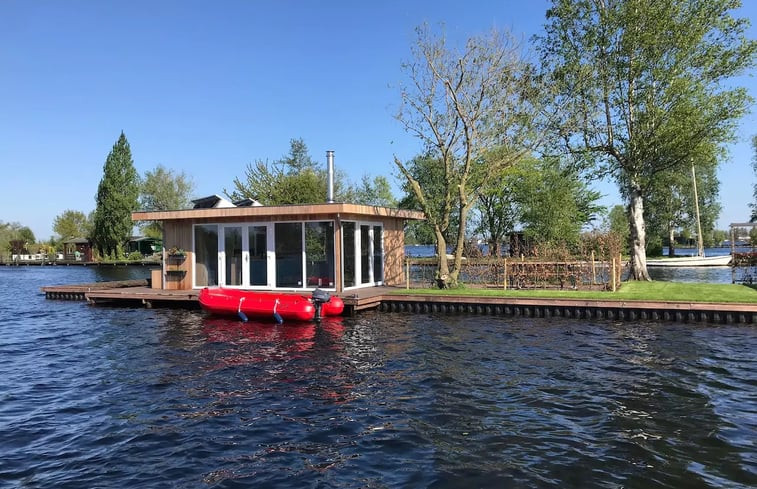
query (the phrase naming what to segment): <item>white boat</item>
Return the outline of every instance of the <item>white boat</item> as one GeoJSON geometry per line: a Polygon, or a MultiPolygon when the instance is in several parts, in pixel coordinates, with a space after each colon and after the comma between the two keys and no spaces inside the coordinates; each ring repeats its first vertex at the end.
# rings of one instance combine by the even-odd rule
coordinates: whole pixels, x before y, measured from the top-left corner
{"type": "Polygon", "coordinates": [[[647,266],[656,267],[691,267],[714,266],[729,266],[731,259],[731,255],[723,255],[719,256],[711,256],[707,257],[701,256],[694,256],[667,258],[647,260],[647,266]]]}
{"type": "Polygon", "coordinates": [[[667,258],[647,260],[647,266],[656,267],[691,267],[714,266],[728,266],[731,261],[731,255],[714,256],[706,257],[704,254],[704,248],[701,229],[695,168],[693,163],[691,167],[692,175],[692,182],[694,197],[696,222],[697,226],[698,250],[697,255],[693,256],[667,258]]]}

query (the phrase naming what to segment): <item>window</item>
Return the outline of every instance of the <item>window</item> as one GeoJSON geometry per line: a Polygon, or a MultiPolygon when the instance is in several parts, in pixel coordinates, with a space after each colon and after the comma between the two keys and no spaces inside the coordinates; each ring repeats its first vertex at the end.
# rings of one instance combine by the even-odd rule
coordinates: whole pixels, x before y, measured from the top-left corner
{"type": "Polygon", "coordinates": [[[225,285],[232,286],[242,286],[242,226],[226,226],[223,228],[225,259],[225,285]]]}
{"type": "Polygon", "coordinates": [[[334,287],[334,278],[335,274],[334,259],[334,225],[332,221],[324,222],[309,222],[305,223],[305,246],[306,268],[307,287],[334,287]]]}
{"type": "Polygon", "coordinates": [[[275,230],[276,272],[276,287],[292,287],[290,288],[302,287],[303,260],[302,231],[302,223],[297,222],[295,223],[275,223],[275,230]]]}
{"type": "Polygon", "coordinates": [[[218,285],[218,225],[196,225],[194,229],[194,233],[195,267],[194,265],[195,285],[198,287],[213,286],[218,285]]]}
{"type": "Polygon", "coordinates": [[[356,267],[355,234],[356,224],[353,222],[343,222],[342,226],[343,248],[342,246],[343,264],[343,271],[344,287],[353,287],[357,285],[356,278],[356,267]]]}
{"type": "Polygon", "coordinates": [[[250,268],[249,272],[250,280],[250,284],[256,286],[264,286],[268,284],[267,276],[267,226],[264,225],[260,226],[249,226],[248,230],[249,236],[249,264],[250,268]]]}

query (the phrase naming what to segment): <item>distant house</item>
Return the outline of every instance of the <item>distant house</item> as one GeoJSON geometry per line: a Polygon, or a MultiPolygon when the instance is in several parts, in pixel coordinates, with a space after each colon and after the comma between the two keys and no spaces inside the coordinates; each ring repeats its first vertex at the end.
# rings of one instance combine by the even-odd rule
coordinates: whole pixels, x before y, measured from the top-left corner
{"type": "Polygon", "coordinates": [[[151,256],[162,251],[162,240],[158,238],[140,236],[136,236],[129,239],[127,243],[127,254],[130,254],[134,252],[138,252],[145,256],[151,256]]]}
{"type": "Polygon", "coordinates": [[[64,260],[75,261],[84,261],[89,262],[93,261],[92,248],[92,244],[90,240],[86,238],[72,238],[63,241],[64,249],[64,260]]]}
{"type": "Polygon", "coordinates": [[[164,289],[182,290],[218,286],[268,290],[295,290],[321,288],[337,292],[380,285],[398,285],[404,283],[404,223],[408,220],[422,220],[424,216],[422,212],[344,203],[329,203],[302,205],[263,206],[251,199],[234,203],[215,195],[193,201],[194,209],[171,211],[145,211],[132,213],[133,221],[160,221],[163,226],[164,257],[161,284],[164,289]]]}

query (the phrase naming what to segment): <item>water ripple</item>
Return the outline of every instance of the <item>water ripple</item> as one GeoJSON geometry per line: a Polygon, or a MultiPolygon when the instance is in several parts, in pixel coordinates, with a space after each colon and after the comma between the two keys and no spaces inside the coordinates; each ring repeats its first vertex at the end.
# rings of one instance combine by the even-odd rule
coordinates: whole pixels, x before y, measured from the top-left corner
{"type": "MultiPolygon", "coordinates": [[[[328,319],[320,325],[270,325],[208,318],[194,311],[98,308],[81,303],[45,300],[36,292],[40,285],[63,282],[71,270],[0,270],[0,329],[0,483],[13,487],[369,487],[599,487],[603,488],[754,487],[757,483],[757,331],[750,327],[688,325],[367,313],[355,318],[328,319]]],[[[92,281],[91,271],[76,270],[72,281],[92,281]]]]}

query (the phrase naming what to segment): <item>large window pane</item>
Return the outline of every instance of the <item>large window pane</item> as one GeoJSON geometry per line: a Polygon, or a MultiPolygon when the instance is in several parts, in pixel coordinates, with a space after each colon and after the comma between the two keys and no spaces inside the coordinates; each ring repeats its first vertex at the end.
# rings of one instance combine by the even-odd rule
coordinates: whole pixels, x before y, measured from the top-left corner
{"type": "Polygon", "coordinates": [[[334,282],[335,271],[334,262],[334,227],[333,222],[309,222],[305,224],[305,250],[307,285],[309,287],[334,287],[334,282]]]}
{"type": "Polygon", "coordinates": [[[250,281],[251,285],[267,285],[267,226],[251,226],[248,228],[249,237],[250,273],[250,281]]]}
{"type": "Polygon", "coordinates": [[[234,286],[238,286],[242,285],[242,227],[230,227],[223,227],[224,231],[225,268],[225,285],[234,286]]]}
{"type": "Polygon", "coordinates": [[[276,287],[302,287],[303,282],[302,275],[302,223],[276,223],[275,228],[276,274],[276,287]]]}
{"type": "Polygon", "coordinates": [[[374,282],[379,282],[383,280],[383,259],[382,236],[382,226],[373,226],[373,278],[374,282]]]}
{"type": "Polygon", "coordinates": [[[371,251],[370,253],[371,243],[370,232],[371,226],[367,225],[360,225],[360,248],[361,270],[361,284],[371,283],[370,266],[371,268],[371,251]]]}
{"type": "Polygon", "coordinates": [[[345,222],[342,224],[343,248],[342,252],[343,258],[343,271],[344,287],[352,287],[357,285],[356,280],[356,264],[355,241],[355,230],[356,226],[354,222],[345,222]]]}
{"type": "Polygon", "coordinates": [[[218,285],[218,225],[198,225],[194,227],[195,253],[195,265],[194,269],[196,286],[213,286],[218,285]]]}

